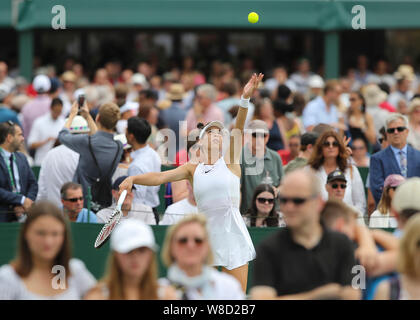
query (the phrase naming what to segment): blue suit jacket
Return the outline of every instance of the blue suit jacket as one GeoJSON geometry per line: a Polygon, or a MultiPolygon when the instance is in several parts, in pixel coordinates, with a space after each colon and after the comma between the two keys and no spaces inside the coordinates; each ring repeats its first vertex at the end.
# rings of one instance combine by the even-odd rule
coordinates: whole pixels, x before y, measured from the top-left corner
{"type": "MultiPolygon", "coordinates": [[[[369,171],[370,177],[369,182],[371,191],[375,200],[377,205],[382,195],[383,185],[384,181],[389,174],[401,174],[400,167],[390,146],[385,149],[373,155],[370,160],[370,167],[369,171]]],[[[408,145],[407,148],[407,178],[416,176],[420,177],[420,151],[416,150],[408,145]]]]}
{"type": "Polygon", "coordinates": [[[0,222],[6,222],[15,220],[15,215],[10,213],[14,207],[21,204],[22,196],[27,197],[35,202],[38,190],[38,185],[35,177],[24,154],[19,152],[14,153],[19,174],[19,180],[21,187],[20,194],[13,193],[10,179],[7,167],[5,163],[4,158],[0,155],[0,222]]]}

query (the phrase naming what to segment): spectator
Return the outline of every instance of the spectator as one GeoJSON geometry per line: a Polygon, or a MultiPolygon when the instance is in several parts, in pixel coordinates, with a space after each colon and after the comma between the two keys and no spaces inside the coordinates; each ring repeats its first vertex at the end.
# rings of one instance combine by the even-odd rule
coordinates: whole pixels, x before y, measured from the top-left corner
{"type": "Polygon", "coordinates": [[[370,161],[370,169],[369,186],[375,200],[375,204],[379,202],[382,192],[382,187],[387,176],[391,174],[399,174],[406,178],[416,176],[420,176],[420,151],[413,149],[411,146],[407,145],[408,128],[408,121],[406,117],[400,114],[393,114],[387,118],[386,122],[387,140],[390,145],[385,149],[373,155],[370,161]]]}
{"type": "Polygon", "coordinates": [[[54,98],[51,102],[50,112],[44,115],[37,118],[34,122],[32,126],[31,132],[28,138],[28,144],[29,148],[35,150],[35,165],[40,166],[47,153],[52,149],[60,131],[65,123],[65,119],[61,116],[63,108],[63,102],[58,98],[54,98]]]}
{"type": "MultiPolygon", "coordinates": [[[[112,234],[110,245],[111,251],[108,266],[108,271],[105,277],[86,295],[85,299],[90,300],[155,300],[159,298],[159,292],[161,288],[166,292],[164,287],[160,288],[157,279],[158,268],[155,253],[157,249],[152,229],[141,221],[129,219],[122,222],[116,228],[112,234]]],[[[165,298],[163,293],[161,298],[165,298]]],[[[168,297],[173,299],[176,297],[168,297]]]]}
{"type": "MultiPolygon", "coordinates": [[[[145,120],[137,117],[133,117],[128,120],[128,125],[126,133],[127,141],[132,146],[133,152],[130,154],[133,160],[128,169],[128,175],[130,176],[142,174],[150,172],[161,172],[161,160],[156,151],[151,148],[147,143],[147,139],[149,138],[151,131],[150,124],[145,120]]],[[[134,193],[133,203],[140,203],[152,207],[155,213],[155,216],[158,217],[156,209],[159,205],[159,195],[158,195],[160,186],[148,186],[136,185],[136,189],[134,193]]]]}
{"type": "Polygon", "coordinates": [[[320,221],[320,215],[323,205],[319,180],[314,172],[301,169],[292,172],[285,177],[280,188],[280,208],[285,220],[286,226],[262,241],[257,250],[257,257],[254,267],[254,286],[250,297],[257,296],[262,286],[275,288],[275,296],[280,299],[319,299],[326,298],[359,299],[360,293],[351,287],[352,275],[351,270],[356,263],[354,253],[353,245],[347,237],[324,227],[320,221]]]}
{"type": "Polygon", "coordinates": [[[292,160],[293,160],[299,155],[301,144],[301,137],[298,135],[292,135],[289,140],[290,158],[292,160]]]}
{"type": "Polygon", "coordinates": [[[391,205],[394,194],[397,187],[405,181],[405,178],[400,175],[396,174],[391,174],[385,179],[381,198],[378,204],[377,210],[372,213],[370,217],[369,226],[371,228],[397,228],[397,221],[391,212],[391,205]]]}
{"type": "Polygon", "coordinates": [[[314,132],[307,132],[302,135],[300,145],[300,151],[297,157],[291,161],[285,166],[284,170],[285,174],[286,174],[290,172],[299,168],[302,168],[307,165],[307,162],[311,155],[318,136],[319,135],[314,132]]]}
{"type": "Polygon", "coordinates": [[[320,96],[309,102],[306,106],[303,111],[302,120],[306,131],[310,131],[318,124],[323,123],[328,124],[336,128],[340,129],[344,129],[343,123],[339,124],[342,120],[340,117],[336,106],[337,106],[341,88],[337,80],[329,80],[326,84],[324,90],[324,95],[320,96]]]}
{"type": "Polygon", "coordinates": [[[191,184],[187,179],[186,182],[186,187],[188,194],[187,198],[185,198],[168,206],[165,212],[162,220],[159,225],[171,225],[176,223],[184,217],[185,215],[198,213],[198,210],[196,204],[194,195],[191,184]]]}
{"type": "Polygon", "coordinates": [[[297,91],[305,95],[308,90],[309,80],[313,74],[310,70],[310,64],[309,60],[305,58],[301,58],[298,62],[298,64],[297,71],[290,76],[290,80],[293,81],[296,87],[297,91]]]}
{"type": "Polygon", "coordinates": [[[269,133],[268,128],[265,122],[261,120],[253,120],[248,124],[245,137],[245,145],[242,151],[241,160],[241,200],[240,211],[242,214],[246,213],[252,204],[252,197],[256,187],[262,183],[272,184],[276,189],[280,184],[283,174],[283,167],[280,155],[266,146],[269,139],[269,133]]]}
{"type": "Polygon", "coordinates": [[[300,135],[300,130],[298,122],[294,119],[294,115],[292,113],[294,110],[294,106],[291,102],[291,93],[289,89],[285,86],[280,86],[279,89],[283,91],[288,90],[288,97],[276,99],[273,103],[274,111],[274,115],[276,119],[278,125],[281,129],[283,135],[284,132],[284,139],[286,144],[285,149],[289,149],[289,143],[292,136],[300,135]],[[281,89],[281,87],[285,87],[285,89],[281,89]]]}
{"type": "Polygon", "coordinates": [[[398,276],[380,284],[375,299],[380,300],[420,300],[420,272],[419,263],[420,255],[419,251],[420,235],[420,216],[417,215],[408,221],[404,234],[400,242],[400,248],[398,256],[397,268],[399,272],[398,276]]]}
{"type": "Polygon", "coordinates": [[[315,74],[309,78],[308,84],[309,90],[308,95],[309,101],[314,99],[320,96],[322,96],[323,88],[324,90],[325,85],[324,81],[321,76],[315,74]]]}
{"type": "Polygon", "coordinates": [[[370,159],[367,146],[367,141],[361,137],[352,140],[351,146],[352,154],[352,158],[354,162],[357,167],[366,167],[368,168],[370,163],[370,159]]]}
{"type": "MultiPolygon", "coordinates": [[[[48,151],[41,164],[38,181],[39,189],[37,197],[37,201],[42,200],[47,200],[58,206],[61,206],[61,197],[60,190],[64,183],[72,180],[76,172],[76,170],[79,160],[79,154],[64,145],[60,145],[48,151]]],[[[89,133],[89,129],[87,121],[81,116],[75,116],[70,128],[70,132],[73,134],[84,134],[89,133]]]]}
{"type": "Polygon", "coordinates": [[[22,114],[23,130],[25,137],[29,137],[34,121],[39,117],[47,114],[50,109],[51,103],[51,99],[48,94],[51,87],[51,83],[49,78],[45,75],[39,75],[34,78],[32,85],[34,89],[37,93],[37,96],[22,107],[22,114]]]}
{"type": "Polygon", "coordinates": [[[368,60],[367,56],[362,54],[357,57],[357,68],[355,71],[355,77],[356,81],[362,85],[366,84],[368,79],[372,74],[372,73],[368,68],[368,60]]]}
{"type": "Polygon", "coordinates": [[[187,126],[188,132],[196,128],[198,123],[206,123],[217,120],[224,123],[223,111],[215,104],[217,94],[217,90],[213,85],[209,84],[204,84],[197,87],[196,100],[192,108],[188,112],[186,116],[187,126]]]}
{"type": "Polygon", "coordinates": [[[0,85],[4,85],[8,87],[10,89],[8,90],[13,90],[15,87],[15,80],[12,78],[8,76],[8,66],[5,61],[0,61],[0,85]]]}
{"type": "Polygon", "coordinates": [[[420,150],[420,98],[415,98],[410,102],[409,115],[409,123],[408,127],[409,131],[407,139],[407,143],[417,150],[420,150]]]}
{"type": "Polygon", "coordinates": [[[64,214],[68,217],[71,222],[97,223],[97,218],[95,214],[90,210],[88,218],[88,210],[82,206],[84,206],[84,201],[82,189],[82,186],[73,182],[66,182],[62,187],[60,191],[61,195],[61,200],[64,214]]]}
{"type": "Polygon", "coordinates": [[[112,177],[112,184],[118,178],[124,175],[127,175],[129,166],[132,161],[131,156],[132,147],[127,141],[125,134],[118,134],[114,136],[114,140],[120,141],[122,143],[123,147],[123,155],[112,177]]]}
{"type": "Polygon", "coordinates": [[[411,66],[406,66],[411,68],[410,77],[402,75],[402,77],[397,79],[397,83],[396,90],[390,94],[389,99],[389,103],[395,107],[397,107],[400,100],[404,100],[408,104],[414,93],[410,90],[411,82],[414,80],[415,76],[411,66]]]}
{"type": "Polygon", "coordinates": [[[137,115],[137,112],[139,108],[139,104],[136,102],[125,102],[120,108],[120,115],[121,113],[120,119],[117,123],[116,128],[117,133],[121,134],[125,134],[125,131],[127,127],[127,123],[128,119],[132,117],[137,115]]]}
{"type": "Polygon", "coordinates": [[[166,286],[170,285],[176,288],[176,298],[184,300],[240,300],[245,298],[239,282],[229,274],[220,272],[211,267],[213,260],[213,256],[206,227],[206,220],[204,216],[200,214],[187,216],[174,225],[170,227],[166,235],[162,250],[162,260],[168,268],[167,278],[158,280],[160,284],[166,286]]]}
{"type": "Polygon", "coordinates": [[[1,152],[0,163],[1,172],[0,179],[0,222],[6,222],[15,221],[19,218],[23,219],[23,215],[31,206],[37,195],[38,189],[38,185],[35,177],[24,154],[17,151],[23,146],[24,140],[22,129],[17,125],[10,121],[0,123],[0,154],[1,152]]]}
{"type": "Polygon", "coordinates": [[[363,183],[358,169],[348,161],[348,154],[345,146],[339,135],[334,131],[326,131],[318,138],[308,164],[312,169],[316,170],[318,176],[322,184],[321,193],[324,200],[327,200],[328,196],[327,192],[323,185],[330,173],[338,169],[344,173],[347,181],[347,185],[343,201],[348,205],[356,207],[358,211],[365,213],[366,207],[366,200],[363,183]]]}
{"type": "Polygon", "coordinates": [[[72,71],[65,71],[61,76],[61,80],[63,84],[63,89],[60,94],[59,97],[63,102],[63,115],[66,116],[70,113],[72,103],[74,102],[74,95],[76,88],[76,82],[77,78],[76,74],[72,71]]]}
{"type": "Polygon", "coordinates": [[[365,99],[366,105],[366,110],[367,114],[370,114],[373,120],[376,135],[378,135],[379,131],[381,127],[385,126],[386,118],[391,114],[386,110],[381,108],[380,106],[387,98],[387,94],[379,88],[379,86],[375,84],[370,84],[365,86],[363,91],[363,95],[365,99]]]}
{"type": "Polygon", "coordinates": [[[366,105],[365,100],[362,94],[358,91],[352,91],[349,98],[350,105],[347,112],[347,116],[346,123],[348,126],[348,130],[349,134],[353,141],[358,138],[364,139],[372,144],[376,144],[376,133],[374,123],[372,116],[368,113],[366,113],[366,105]]]}
{"type": "MultiPolygon", "coordinates": [[[[123,203],[121,210],[123,214],[121,220],[130,219],[135,219],[140,220],[149,225],[153,225],[157,224],[154,214],[151,207],[140,203],[133,203],[133,193],[129,192],[126,197],[125,201],[123,203]]],[[[119,177],[113,182],[112,189],[113,203],[111,207],[103,209],[97,212],[96,216],[97,216],[98,223],[106,223],[109,219],[114,211],[119,198],[118,192],[119,190],[119,186],[122,182],[128,176],[124,175],[119,177]]],[[[133,190],[137,189],[133,185],[133,190]]]]}
{"type": "Polygon", "coordinates": [[[83,193],[85,200],[88,193],[88,187],[92,185],[92,199],[95,203],[100,201],[101,206],[109,206],[112,201],[111,187],[106,190],[106,194],[98,195],[93,191],[94,183],[100,178],[99,182],[105,186],[111,186],[111,178],[118,165],[117,159],[121,159],[123,152],[123,148],[122,143],[113,139],[113,135],[115,127],[120,115],[118,106],[112,103],[107,103],[101,106],[95,122],[90,115],[86,103],[81,109],[81,115],[87,120],[90,131],[90,135],[72,135],[69,129],[74,118],[78,112],[78,105],[76,101],[72,107],[69,117],[59,135],[60,142],[80,155],[79,161],[73,181],[81,184],[83,188],[83,193]]]}
{"type": "Polygon", "coordinates": [[[384,59],[379,59],[376,63],[374,73],[367,77],[367,83],[377,83],[375,84],[385,83],[390,87],[394,87],[395,83],[395,79],[392,75],[388,73],[388,62],[384,59]]]}
{"type": "Polygon", "coordinates": [[[272,185],[265,184],[259,184],[256,188],[252,199],[251,206],[244,217],[247,227],[274,227],[285,226],[280,224],[279,213],[275,209],[275,204],[276,198],[274,189],[272,185]]]}
{"type": "Polygon", "coordinates": [[[4,84],[0,84],[0,123],[5,122],[9,120],[21,126],[21,125],[18,119],[17,113],[9,107],[11,106],[5,103],[9,100],[10,94],[10,90],[8,86],[4,84]]]}
{"type": "Polygon", "coordinates": [[[70,228],[68,223],[58,207],[48,202],[38,202],[28,211],[28,217],[20,230],[17,258],[9,264],[0,267],[0,300],[79,300],[95,285],[96,281],[92,274],[88,271],[81,260],[72,258],[70,228]],[[59,270],[59,275],[65,277],[55,282],[53,276],[54,266],[59,266],[65,270],[59,270]]]}
{"type": "Polygon", "coordinates": [[[151,134],[147,141],[147,142],[152,148],[156,150],[160,144],[161,142],[162,141],[157,141],[157,137],[159,136],[157,125],[160,112],[159,111],[154,105],[150,105],[146,104],[147,105],[142,105],[142,107],[140,108],[137,116],[146,120],[151,126],[151,134]]]}

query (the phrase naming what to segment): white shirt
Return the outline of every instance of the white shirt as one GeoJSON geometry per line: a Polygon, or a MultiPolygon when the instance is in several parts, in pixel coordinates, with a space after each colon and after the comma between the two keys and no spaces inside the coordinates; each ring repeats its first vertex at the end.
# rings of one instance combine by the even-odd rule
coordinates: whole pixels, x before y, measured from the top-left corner
{"type": "MultiPolygon", "coordinates": [[[[136,219],[140,220],[149,225],[156,225],[155,217],[151,207],[140,203],[132,203],[131,209],[126,216],[122,216],[121,220],[130,219],[136,219]]],[[[115,208],[115,204],[108,208],[103,209],[97,212],[96,217],[97,215],[97,223],[106,223],[112,214],[115,208]]]]}
{"type": "Polygon", "coordinates": [[[62,206],[60,190],[63,185],[67,182],[72,182],[79,160],[79,154],[70,149],[64,145],[60,145],[48,151],[41,164],[38,182],[38,190],[37,201],[42,200],[48,200],[59,206],[62,206]]]}
{"type": "Polygon", "coordinates": [[[163,218],[159,224],[160,225],[171,225],[176,223],[184,217],[189,214],[194,214],[198,213],[198,211],[197,207],[191,204],[188,200],[188,198],[179,201],[167,207],[164,214],[163,218]]]}
{"type": "Polygon", "coordinates": [[[398,224],[398,223],[395,217],[391,216],[389,210],[386,214],[382,214],[379,210],[375,210],[370,216],[369,225],[370,228],[397,228],[398,224]]]}
{"type": "MultiPolygon", "coordinates": [[[[130,165],[128,171],[128,176],[133,176],[150,172],[161,172],[161,160],[157,152],[148,145],[131,153],[131,156],[133,160],[130,165]]],[[[142,203],[149,206],[153,208],[159,206],[159,192],[160,186],[149,186],[135,185],[136,189],[133,191],[134,195],[133,203],[142,203]]]]}
{"type": "MultiPolygon", "coordinates": [[[[61,116],[54,120],[49,112],[35,120],[28,138],[28,144],[29,146],[34,143],[45,141],[48,137],[58,137],[58,133],[62,130],[65,123],[65,119],[61,116]]],[[[48,151],[52,149],[54,145],[54,141],[50,141],[36,149],[35,154],[35,165],[40,166],[42,162],[48,151]]]]}

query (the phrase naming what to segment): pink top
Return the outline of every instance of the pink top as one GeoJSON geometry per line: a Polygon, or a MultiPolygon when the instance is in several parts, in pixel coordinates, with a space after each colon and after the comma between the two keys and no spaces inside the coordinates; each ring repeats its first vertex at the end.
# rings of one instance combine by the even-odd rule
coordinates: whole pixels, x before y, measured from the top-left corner
{"type": "Polygon", "coordinates": [[[26,138],[28,137],[31,130],[33,124],[36,119],[41,116],[44,115],[50,111],[51,99],[48,95],[40,95],[35,98],[24,105],[21,112],[23,117],[23,131],[26,138]]]}
{"type": "MultiPolygon", "coordinates": [[[[224,116],[222,111],[217,105],[213,104],[209,106],[209,108],[204,112],[203,117],[203,123],[204,125],[209,122],[212,121],[217,120],[222,122],[223,124],[224,120],[224,116]]],[[[194,108],[191,108],[188,112],[186,118],[187,124],[187,128],[188,132],[196,128],[198,122],[196,116],[194,112],[194,108]]]]}

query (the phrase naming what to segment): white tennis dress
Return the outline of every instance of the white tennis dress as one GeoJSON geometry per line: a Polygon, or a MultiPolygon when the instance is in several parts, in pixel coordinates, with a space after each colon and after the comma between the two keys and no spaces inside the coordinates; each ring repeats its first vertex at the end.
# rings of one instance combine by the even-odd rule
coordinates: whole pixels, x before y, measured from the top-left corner
{"type": "Polygon", "coordinates": [[[198,211],[206,215],[208,223],[208,230],[213,253],[215,266],[222,266],[230,270],[246,264],[255,258],[256,254],[251,238],[239,210],[240,196],[240,178],[231,172],[228,168],[222,156],[214,165],[205,165],[201,162],[196,168],[194,174],[193,185],[194,195],[196,200],[198,211]]]}

